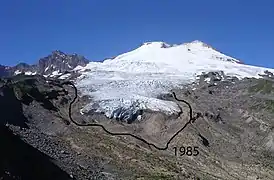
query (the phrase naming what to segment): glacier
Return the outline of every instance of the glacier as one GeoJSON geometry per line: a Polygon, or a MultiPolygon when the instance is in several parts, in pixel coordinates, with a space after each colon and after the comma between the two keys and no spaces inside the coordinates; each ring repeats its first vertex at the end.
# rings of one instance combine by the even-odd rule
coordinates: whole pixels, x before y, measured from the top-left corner
{"type": "Polygon", "coordinates": [[[222,71],[228,76],[235,76],[240,79],[246,77],[251,77],[260,78],[259,74],[264,74],[265,71],[274,72],[274,69],[253,66],[244,64],[240,61],[217,51],[210,46],[200,41],[192,41],[194,42],[177,45],[172,45],[162,42],[150,42],[144,43],[141,47],[126,53],[119,55],[112,59],[108,59],[102,62],[91,62],[84,67],[78,66],[73,70],[82,74],[77,78],[76,85],[82,95],[87,95],[91,98],[91,102],[81,109],[82,113],[96,112],[103,113],[110,118],[114,118],[130,122],[134,119],[141,119],[142,111],[149,110],[162,112],[168,115],[178,114],[182,111],[175,102],[163,100],[158,98],[159,95],[169,93],[172,88],[181,88],[185,85],[194,82],[198,76],[204,72],[217,71],[222,71]]]}

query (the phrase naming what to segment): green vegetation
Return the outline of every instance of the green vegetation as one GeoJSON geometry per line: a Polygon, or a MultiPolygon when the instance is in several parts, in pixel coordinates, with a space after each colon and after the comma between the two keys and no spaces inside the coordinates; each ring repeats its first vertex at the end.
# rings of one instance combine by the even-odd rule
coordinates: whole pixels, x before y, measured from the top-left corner
{"type": "MultiPolygon", "coordinates": [[[[268,96],[272,96],[273,93],[274,95],[274,81],[273,81],[266,79],[257,79],[256,82],[256,84],[248,89],[249,93],[261,93],[268,96]]],[[[257,103],[251,107],[251,109],[258,110],[264,110],[268,111],[272,113],[274,113],[274,100],[271,99],[271,98],[267,98],[265,99],[261,99],[260,103],[257,103]]]]}
{"type": "Polygon", "coordinates": [[[127,141],[122,139],[109,136],[103,133],[97,133],[103,131],[89,131],[89,130],[85,133],[80,133],[74,136],[78,136],[76,144],[81,144],[81,147],[85,147],[88,152],[103,157],[108,157],[110,160],[110,164],[120,169],[122,173],[126,173],[124,179],[131,179],[131,177],[135,179],[142,180],[164,180],[175,179],[175,176],[180,172],[180,168],[176,164],[176,159],[174,156],[168,157],[162,156],[161,153],[154,153],[143,150],[135,147],[134,144],[129,145],[127,141]],[[126,176],[130,171],[130,177],[126,176]]]}
{"type": "Polygon", "coordinates": [[[269,93],[274,92],[273,90],[274,90],[273,86],[274,82],[266,79],[260,79],[257,84],[253,86],[248,89],[250,93],[251,92],[260,92],[264,94],[271,94],[269,93]]]}
{"type": "Polygon", "coordinates": [[[31,91],[34,87],[34,82],[32,83],[24,81],[21,81],[17,82],[13,84],[10,85],[14,92],[16,96],[19,100],[22,100],[22,97],[26,94],[31,92],[31,91]]]}
{"type": "Polygon", "coordinates": [[[264,103],[257,104],[252,106],[251,109],[261,110],[264,109],[272,113],[274,113],[274,100],[265,100],[264,103]]]}
{"type": "Polygon", "coordinates": [[[274,100],[267,100],[265,101],[266,105],[266,109],[273,113],[274,113],[274,100]]]}

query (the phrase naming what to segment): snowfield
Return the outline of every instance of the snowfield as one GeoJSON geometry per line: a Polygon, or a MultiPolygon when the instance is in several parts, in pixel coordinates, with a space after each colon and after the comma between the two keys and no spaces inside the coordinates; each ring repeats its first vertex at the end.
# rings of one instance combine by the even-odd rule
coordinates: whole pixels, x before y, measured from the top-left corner
{"type": "Polygon", "coordinates": [[[226,75],[235,76],[239,78],[250,77],[259,77],[258,74],[264,74],[264,71],[274,72],[273,69],[264,68],[241,64],[239,60],[225,55],[215,50],[209,46],[199,41],[178,45],[169,45],[163,42],[151,42],[145,43],[140,47],[132,51],[120,55],[112,59],[105,60],[104,62],[91,62],[85,67],[78,66],[73,70],[81,72],[82,75],[76,80],[76,85],[83,95],[89,95],[93,101],[82,109],[82,113],[87,113],[90,111],[103,113],[110,118],[118,118],[130,121],[141,118],[141,110],[148,109],[155,111],[160,111],[170,115],[177,114],[181,111],[175,102],[161,100],[157,98],[160,94],[168,93],[173,88],[180,88],[184,85],[195,81],[197,76],[203,72],[216,71],[224,71],[226,75]]]}

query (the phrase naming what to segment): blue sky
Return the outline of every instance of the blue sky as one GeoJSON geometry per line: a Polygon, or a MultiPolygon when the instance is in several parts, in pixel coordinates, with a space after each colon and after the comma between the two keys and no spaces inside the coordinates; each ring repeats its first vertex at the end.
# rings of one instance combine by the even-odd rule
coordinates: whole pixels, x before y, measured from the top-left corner
{"type": "Polygon", "coordinates": [[[213,0],[124,0],[84,0],[80,1],[72,0],[0,0],[0,64],[9,65],[14,65],[20,62],[35,63],[42,57],[46,56],[54,50],[59,50],[69,53],[77,53],[85,56],[91,60],[100,60],[126,52],[137,47],[142,43],[148,41],[164,41],[168,43],[182,43],[198,39],[212,46],[226,54],[232,56],[250,64],[274,68],[274,59],[271,55],[274,51],[274,0],[231,0],[227,1],[213,0]]]}

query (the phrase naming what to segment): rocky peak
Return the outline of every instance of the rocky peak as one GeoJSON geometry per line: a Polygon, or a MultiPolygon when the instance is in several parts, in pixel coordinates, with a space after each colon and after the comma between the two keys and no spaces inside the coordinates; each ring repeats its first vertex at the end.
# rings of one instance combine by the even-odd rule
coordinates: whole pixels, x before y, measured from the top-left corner
{"type": "Polygon", "coordinates": [[[64,56],[67,55],[63,52],[59,50],[54,50],[56,51],[52,51],[52,55],[60,56],[64,56]]]}
{"type": "Polygon", "coordinates": [[[69,71],[73,69],[77,66],[84,66],[89,63],[89,60],[88,60],[83,56],[74,53],[74,54],[69,55],[59,50],[55,50],[49,55],[40,59],[37,64],[31,65],[30,65],[26,63],[20,63],[15,66],[11,67],[4,66],[0,65],[0,77],[21,74],[33,75],[35,74],[46,75],[62,73],[62,72],[69,71]]]}
{"type": "Polygon", "coordinates": [[[84,66],[89,62],[84,56],[81,56],[76,54],[68,55],[62,52],[63,51],[55,50],[57,51],[53,51],[50,55],[39,60],[38,68],[40,73],[43,74],[50,74],[55,71],[62,72],[74,69],[77,65],[84,66]]]}

